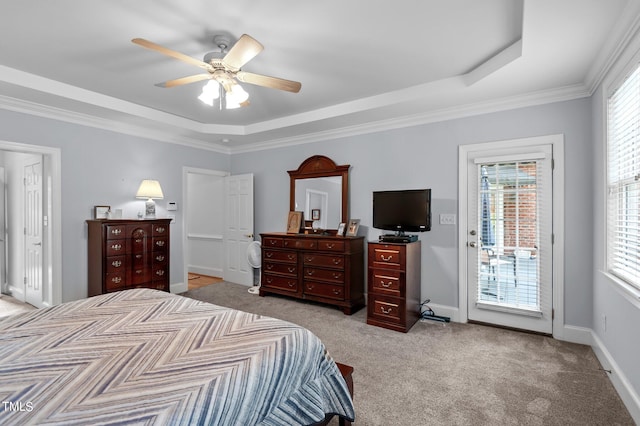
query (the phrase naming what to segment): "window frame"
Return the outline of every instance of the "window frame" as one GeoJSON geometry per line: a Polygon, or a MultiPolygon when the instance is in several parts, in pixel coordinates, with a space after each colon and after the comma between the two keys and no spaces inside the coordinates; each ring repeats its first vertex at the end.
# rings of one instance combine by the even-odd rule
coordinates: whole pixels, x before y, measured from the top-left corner
{"type": "MultiPolygon", "coordinates": [[[[605,203],[605,238],[606,250],[605,265],[606,273],[612,277],[615,281],[629,288],[633,293],[640,292],[640,259],[636,263],[635,269],[629,268],[615,267],[614,263],[620,264],[625,255],[634,255],[634,251],[616,249],[624,239],[623,237],[617,238],[612,235],[614,229],[621,229],[612,222],[622,217],[626,219],[632,215],[628,212],[634,212],[637,217],[636,228],[631,236],[640,241],[640,233],[637,228],[640,223],[640,172],[640,61],[636,61],[627,73],[621,79],[617,80],[605,97],[605,150],[606,154],[605,175],[606,194],[605,203]],[[612,117],[612,106],[618,99],[614,99],[620,91],[632,78],[636,81],[629,87],[630,91],[634,91],[638,102],[635,106],[635,111],[631,111],[633,119],[625,119],[629,122],[634,122],[637,130],[632,149],[633,155],[626,155],[622,160],[635,156],[631,169],[635,179],[620,176],[612,180],[612,171],[614,167],[619,168],[622,161],[613,165],[612,146],[615,142],[622,145],[625,141],[612,140],[612,125],[615,121],[612,117]],[[633,206],[626,203],[626,207],[621,207],[622,199],[631,186],[637,186],[633,190],[636,194],[636,211],[633,206]]],[[[616,160],[621,160],[619,156],[616,160]]]]}

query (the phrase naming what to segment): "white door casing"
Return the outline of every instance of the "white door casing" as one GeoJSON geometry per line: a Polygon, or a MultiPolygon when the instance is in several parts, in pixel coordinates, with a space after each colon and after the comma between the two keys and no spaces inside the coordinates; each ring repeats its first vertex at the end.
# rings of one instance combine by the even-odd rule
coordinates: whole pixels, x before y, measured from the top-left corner
{"type": "MultiPolygon", "coordinates": [[[[462,322],[472,320],[552,334],[558,338],[563,338],[563,250],[564,232],[562,224],[564,189],[562,168],[563,164],[563,135],[551,135],[539,137],[461,146],[459,150],[459,258],[460,294],[458,319],[462,322]],[[507,205],[503,199],[518,200],[522,197],[510,188],[499,184],[494,177],[490,192],[492,202],[496,204],[493,208],[493,224],[496,241],[483,241],[480,215],[482,210],[480,183],[482,169],[490,175],[520,168],[534,167],[526,162],[533,157],[539,157],[533,160],[539,167],[539,187],[543,193],[534,208],[540,227],[534,250],[524,250],[529,244],[521,241],[517,243],[508,235],[505,209],[507,205]],[[540,295],[532,298],[541,305],[536,307],[514,303],[513,294],[526,288],[532,279],[540,282],[540,295]],[[485,252],[493,252],[491,262],[485,252]],[[546,206],[549,210],[539,210],[546,206]],[[548,167],[545,172],[544,161],[548,167]]],[[[521,176],[528,175],[521,170],[517,173],[521,176]]]]}
{"type": "Polygon", "coordinates": [[[226,257],[224,271],[224,279],[232,282],[249,286],[254,286],[254,270],[249,264],[247,258],[247,248],[254,239],[253,189],[253,174],[245,174],[225,177],[225,236],[226,257]]]}

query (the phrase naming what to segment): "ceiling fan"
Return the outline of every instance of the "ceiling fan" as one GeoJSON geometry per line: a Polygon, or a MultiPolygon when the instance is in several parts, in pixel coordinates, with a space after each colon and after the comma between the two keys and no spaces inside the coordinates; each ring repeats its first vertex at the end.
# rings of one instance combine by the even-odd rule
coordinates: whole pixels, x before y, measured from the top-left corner
{"type": "MultiPolygon", "coordinates": [[[[248,105],[248,95],[236,81],[297,93],[301,88],[301,83],[294,81],[242,71],[241,68],[264,49],[263,45],[247,34],[243,34],[233,46],[225,53],[230,43],[229,37],[221,36],[216,36],[213,41],[220,47],[220,52],[211,52],[205,55],[203,62],[199,60],[141,38],[135,38],[131,41],[136,44],[201,68],[208,72],[171,80],[156,85],[168,88],[205,80],[213,80],[219,84],[221,94],[224,88],[227,108],[248,105]]],[[[210,95],[217,99],[218,90],[209,88],[210,95]]],[[[203,89],[203,97],[208,85],[203,89]]],[[[201,98],[204,102],[208,102],[201,98]]]]}

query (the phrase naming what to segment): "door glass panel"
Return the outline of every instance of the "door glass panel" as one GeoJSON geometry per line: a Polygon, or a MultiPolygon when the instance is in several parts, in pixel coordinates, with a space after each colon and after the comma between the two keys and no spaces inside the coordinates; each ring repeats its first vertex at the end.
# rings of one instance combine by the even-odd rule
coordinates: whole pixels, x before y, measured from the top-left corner
{"type": "Polygon", "coordinates": [[[538,218],[540,207],[538,203],[538,192],[540,184],[538,177],[538,165],[536,161],[517,161],[501,163],[478,165],[479,178],[478,217],[479,240],[481,248],[478,252],[477,301],[481,302],[534,311],[540,311],[540,280],[538,251],[539,243],[539,233],[538,218]]]}

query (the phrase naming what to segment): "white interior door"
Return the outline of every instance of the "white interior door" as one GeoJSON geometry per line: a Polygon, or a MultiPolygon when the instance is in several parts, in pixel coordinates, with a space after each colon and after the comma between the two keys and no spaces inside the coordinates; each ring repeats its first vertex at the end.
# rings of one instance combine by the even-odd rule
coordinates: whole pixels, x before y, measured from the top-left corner
{"type": "Polygon", "coordinates": [[[25,302],[37,307],[43,306],[43,240],[42,169],[42,159],[24,165],[24,196],[25,203],[24,218],[25,255],[24,266],[25,302]]]}
{"type": "Polygon", "coordinates": [[[553,283],[552,258],[553,253],[552,236],[552,144],[516,149],[468,152],[467,157],[467,297],[468,319],[476,321],[544,333],[551,334],[553,329],[552,307],[553,283]]]}
{"type": "Polygon", "coordinates": [[[253,174],[245,174],[241,175],[229,176],[225,178],[225,204],[226,208],[225,223],[225,239],[226,253],[224,279],[231,282],[252,286],[254,282],[254,272],[247,260],[247,248],[254,238],[253,189],[253,174]]]}

